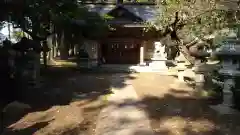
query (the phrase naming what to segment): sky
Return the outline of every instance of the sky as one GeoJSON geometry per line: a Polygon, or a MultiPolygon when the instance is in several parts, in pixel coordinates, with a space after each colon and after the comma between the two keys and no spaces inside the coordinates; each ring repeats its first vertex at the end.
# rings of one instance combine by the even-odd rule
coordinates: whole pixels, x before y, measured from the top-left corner
{"type": "MultiPolygon", "coordinates": [[[[7,37],[8,37],[8,33],[9,35],[7,24],[6,24],[0,32],[1,33],[7,37]]],[[[12,42],[15,42],[17,40],[11,39],[12,42]]],[[[11,24],[11,26],[11,34],[13,29],[11,24]]]]}
{"type": "Polygon", "coordinates": [[[8,28],[6,27],[4,27],[0,32],[6,36],[8,36],[8,28]]]}

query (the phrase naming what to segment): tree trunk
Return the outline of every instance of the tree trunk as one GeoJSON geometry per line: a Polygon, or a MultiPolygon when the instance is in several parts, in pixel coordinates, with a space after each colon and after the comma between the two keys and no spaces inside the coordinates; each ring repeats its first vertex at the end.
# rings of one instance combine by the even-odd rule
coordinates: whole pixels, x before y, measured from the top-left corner
{"type": "Polygon", "coordinates": [[[47,55],[46,51],[43,51],[43,59],[44,67],[47,68],[47,55]]]}
{"type": "Polygon", "coordinates": [[[47,48],[46,50],[47,46],[47,43],[45,41],[43,44],[43,59],[44,67],[47,68],[47,62],[48,64],[47,57],[47,48]]]}
{"type": "Polygon", "coordinates": [[[73,51],[74,55],[75,57],[77,53],[77,46],[79,46],[75,44],[74,47],[73,51]]]}
{"type": "Polygon", "coordinates": [[[59,47],[60,51],[60,59],[67,59],[68,55],[68,49],[65,44],[65,36],[64,31],[62,31],[60,41],[60,49],[59,47]]]}
{"type": "Polygon", "coordinates": [[[75,54],[75,50],[74,52],[75,46],[76,45],[72,43],[70,49],[70,55],[72,58],[75,54]]]}
{"type": "Polygon", "coordinates": [[[56,33],[54,36],[54,44],[52,50],[53,48],[53,58],[56,58],[57,56],[58,51],[57,50],[59,42],[58,43],[59,39],[58,41],[58,35],[56,33]]]}
{"type": "Polygon", "coordinates": [[[237,38],[240,38],[240,25],[238,25],[237,28],[237,38]]]}
{"type": "Polygon", "coordinates": [[[53,35],[52,35],[50,36],[49,36],[47,40],[48,46],[50,50],[48,52],[48,62],[52,63],[53,59],[53,52],[54,54],[53,47],[54,47],[53,40],[53,35]]]}

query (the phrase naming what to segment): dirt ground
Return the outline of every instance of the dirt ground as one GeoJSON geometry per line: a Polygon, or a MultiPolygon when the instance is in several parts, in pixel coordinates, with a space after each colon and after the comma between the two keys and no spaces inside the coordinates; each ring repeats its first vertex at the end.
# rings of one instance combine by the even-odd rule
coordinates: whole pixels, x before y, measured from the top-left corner
{"type": "Polygon", "coordinates": [[[152,128],[153,128],[156,135],[236,135],[240,134],[240,117],[239,113],[230,115],[222,115],[215,111],[209,108],[205,102],[192,94],[193,91],[191,87],[185,85],[181,85],[177,83],[173,86],[175,78],[170,76],[162,76],[155,73],[144,73],[137,75],[137,79],[133,80],[132,79],[135,90],[141,99],[141,103],[145,105],[143,108],[148,115],[150,119],[152,128]]]}
{"type": "Polygon", "coordinates": [[[8,118],[4,118],[4,122],[9,124],[4,131],[3,135],[78,135],[80,134],[93,135],[94,133],[96,119],[101,109],[104,105],[101,96],[107,94],[109,91],[110,85],[109,78],[110,74],[93,73],[84,71],[77,71],[74,69],[55,67],[50,67],[47,71],[43,72],[43,77],[41,87],[37,90],[33,92],[28,92],[25,96],[24,102],[31,105],[32,108],[31,111],[21,118],[19,118],[15,121],[7,121],[8,118]]]}
{"type": "MultiPolygon", "coordinates": [[[[40,89],[28,94],[25,102],[31,105],[33,108],[28,114],[14,122],[11,122],[3,135],[77,135],[81,134],[86,135],[94,135],[94,131],[97,117],[101,109],[105,104],[100,96],[109,94],[110,82],[110,77],[113,73],[100,73],[81,71],[77,71],[73,69],[55,68],[50,69],[44,73],[45,78],[44,78],[40,89]]],[[[175,83],[175,78],[170,76],[163,76],[156,73],[143,73],[139,74],[134,74],[134,79],[131,80],[136,91],[141,100],[140,101],[144,110],[150,119],[152,127],[156,135],[236,135],[240,134],[240,114],[228,115],[222,115],[215,111],[209,108],[205,102],[192,94],[193,91],[191,87],[175,83]]],[[[123,81],[123,85],[114,87],[124,87],[124,78],[123,81]]]]}

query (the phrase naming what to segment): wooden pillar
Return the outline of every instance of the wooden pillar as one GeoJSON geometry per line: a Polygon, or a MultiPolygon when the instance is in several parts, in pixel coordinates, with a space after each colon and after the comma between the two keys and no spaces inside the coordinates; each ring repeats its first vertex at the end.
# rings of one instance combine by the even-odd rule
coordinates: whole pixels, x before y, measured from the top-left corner
{"type": "Polygon", "coordinates": [[[145,65],[144,60],[144,53],[146,45],[146,41],[144,41],[141,43],[140,50],[140,66],[144,66],[145,65]]]}

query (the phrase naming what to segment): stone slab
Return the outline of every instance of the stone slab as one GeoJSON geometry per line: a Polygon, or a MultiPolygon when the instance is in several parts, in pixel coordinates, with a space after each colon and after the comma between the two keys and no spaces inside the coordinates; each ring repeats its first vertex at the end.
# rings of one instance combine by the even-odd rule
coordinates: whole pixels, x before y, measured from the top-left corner
{"type": "Polygon", "coordinates": [[[232,95],[224,94],[224,96],[223,103],[218,105],[213,105],[209,107],[213,109],[214,109],[214,110],[223,115],[229,114],[233,114],[238,112],[236,110],[231,107],[233,106],[232,99],[232,95]]]}
{"type": "Polygon", "coordinates": [[[165,61],[154,61],[150,63],[149,62],[149,67],[154,70],[163,70],[167,71],[168,70],[168,66],[167,68],[165,61]]]}
{"type": "Polygon", "coordinates": [[[215,105],[213,106],[213,105],[209,107],[211,108],[219,113],[219,114],[224,115],[236,114],[238,112],[236,110],[231,108],[230,106],[222,105],[215,105]]]}

